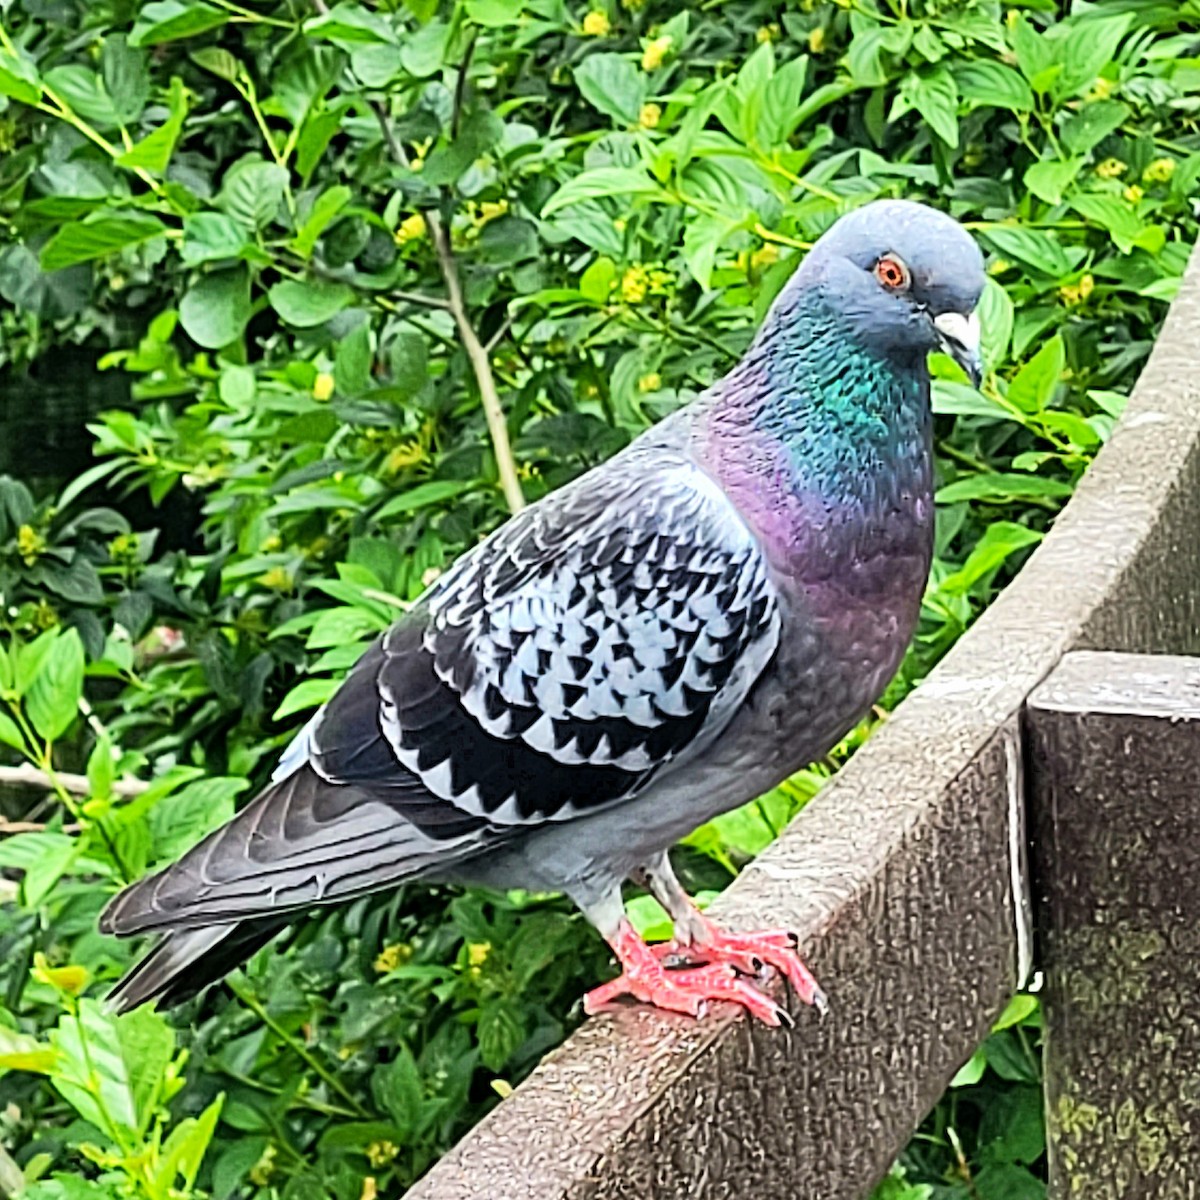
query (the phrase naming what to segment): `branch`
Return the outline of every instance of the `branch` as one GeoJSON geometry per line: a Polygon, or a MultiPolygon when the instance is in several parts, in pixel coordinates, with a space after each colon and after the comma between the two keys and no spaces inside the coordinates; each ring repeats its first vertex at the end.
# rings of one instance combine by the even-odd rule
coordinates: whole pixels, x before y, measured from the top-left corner
{"type": "MultiPolygon", "coordinates": [[[[91,784],[85,775],[55,772],[53,776],[29,763],[18,766],[0,766],[0,786],[10,786],[14,785],[38,787],[50,791],[60,788],[74,795],[87,796],[91,794],[91,784]]],[[[123,799],[134,798],[146,791],[149,785],[143,781],[135,779],[121,779],[112,783],[112,794],[123,799]]],[[[0,831],[19,832],[13,825],[30,824],[18,822],[0,825],[0,831]]]]}
{"type": "MultiPolygon", "coordinates": [[[[511,512],[515,513],[526,507],[489,356],[470,321],[464,302],[456,262],[447,232],[438,213],[432,208],[421,212],[435,249],[448,294],[447,305],[453,316],[474,373],[495,455],[502,489],[511,512]]],[[[408,157],[393,130],[386,109],[379,101],[368,101],[380,127],[384,140],[393,159],[401,167],[410,168],[408,157]]],[[[330,10],[326,0],[313,0],[315,11],[327,16],[330,10]]],[[[459,80],[465,73],[465,64],[459,80]]]]}

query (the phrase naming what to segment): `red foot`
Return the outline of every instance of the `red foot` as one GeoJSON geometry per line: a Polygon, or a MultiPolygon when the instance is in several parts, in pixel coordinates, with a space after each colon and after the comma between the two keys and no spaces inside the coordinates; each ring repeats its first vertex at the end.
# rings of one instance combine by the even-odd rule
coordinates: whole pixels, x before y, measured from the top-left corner
{"type": "Polygon", "coordinates": [[[740,977],[733,961],[712,961],[704,965],[681,970],[667,970],[660,960],[666,947],[648,947],[627,922],[623,922],[614,943],[614,949],[624,968],[621,976],[587,994],[584,998],[584,1009],[590,1015],[620,996],[628,994],[657,1007],[698,1017],[703,1015],[709,1001],[727,1001],[739,1004],[768,1025],[793,1024],[790,1015],[749,981],[740,977]]]}
{"type": "Polygon", "coordinates": [[[764,967],[773,968],[790,983],[799,998],[805,1003],[813,1005],[823,1015],[828,1009],[827,998],[798,954],[798,938],[788,930],[772,930],[739,935],[726,932],[706,918],[701,918],[703,924],[701,937],[689,945],[673,941],[650,948],[657,958],[692,964],[727,963],[748,974],[760,975],[764,967]]]}

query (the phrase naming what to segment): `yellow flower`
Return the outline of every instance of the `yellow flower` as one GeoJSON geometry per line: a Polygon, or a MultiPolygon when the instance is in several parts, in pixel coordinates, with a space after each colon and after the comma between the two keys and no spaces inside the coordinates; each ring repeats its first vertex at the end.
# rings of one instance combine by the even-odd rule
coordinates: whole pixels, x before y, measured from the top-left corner
{"type": "Polygon", "coordinates": [[[645,47],[642,59],[642,69],[647,72],[653,71],[662,66],[673,45],[673,38],[669,35],[663,35],[654,39],[645,47]]]}
{"type": "Polygon", "coordinates": [[[760,27],[756,31],[756,40],[759,44],[763,44],[775,41],[779,34],[779,27],[773,23],[769,25],[760,27]]]}
{"type": "Polygon", "coordinates": [[[821,54],[826,46],[826,34],[823,26],[816,26],[808,35],[807,41],[809,52],[813,54],[821,54]]]}
{"type": "Polygon", "coordinates": [[[28,524],[24,524],[19,527],[17,538],[17,546],[18,552],[27,566],[32,566],[45,548],[45,542],[41,535],[28,524]]]}
{"type": "Polygon", "coordinates": [[[1138,185],[1134,184],[1129,186],[1124,189],[1123,195],[1126,200],[1132,204],[1136,204],[1140,202],[1144,195],[1143,189],[1138,185]]]}
{"type": "Polygon", "coordinates": [[[416,465],[425,460],[426,454],[424,449],[417,440],[408,440],[397,445],[388,455],[383,467],[387,473],[396,473],[405,468],[416,465]]]}
{"type": "Polygon", "coordinates": [[[1109,158],[1098,165],[1094,170],[1098,177],[1106,179],[1120,177],[1128,168],[1128,164],[1116,158],[1109,158]]]}
{"type": "Polygon", "coordinates": [[[608,35],[611,29],[610,21],[606,13],[598,10],[593,10],[588,12],[583,21],[583,31],[585,35],[596,37],[604,37],[608,35]]]}
{"type": "Polygon", "coordinates": [[[660,121],[662,113],[661,107],[655,103],[647,103],[642,106],[639,116],[639,123],[643,128],[650,129],[656,128],[660,121]]]}
{"type": "Polygon", "coordinates": [[[314,379],[312,387],[312,397],[321,402],[328,401],[334,393],[335,385],[334,377],[330,373],[320,372],[314,379]]]}
{"type": "Polygon", "coordinates": [[[388,1140],[378,1140],[370,1143],[366,1150],[366,1154],[372,1167],[378,1168],[395,1159],[399,1152],[399,1146],[388,1140]]]}
{"type": "Polygon", "coordinates": [[[658,391],[662,385],[661,375],[657,372],[651,372],[639,378],[637,387],[641,393],[646,393],[658,391]]]}
{"type": "Polygon", "coordinates": [[[514,1090],[511,1084],[504,1079],[496,1078],[491,1081],[491,1087],[503,1100],[512,1094],[514,1090]]]}
{"type": "Polygon", "coordinates": [[[779,249],[774,243],[766,243],[750,256],[749,262],[751,269],[760,270],[774,264],[779,259],[779,249]]]}
{"type": "Polygon", "coordinates": [[[481,227],[490,221],[507,213],[509,206],[508,199],[503,199],[494,202],[484,201],[479,204],[474,222],[477,227],[481,227]]]}
{"type": "Polygon", "coordinates": [[[989,274],[994,276],[1002,274],[1011,268],[1012,263],[1007,260],[1002,258],[998,258],[991,263],[987,269],[989,274]]]}
{"type": "Polygon", "coordinates": [[[424,218],[419,214],[413,214],[403,220],[398,227],[394,235],[397,243],[402,244],[419,239],[424,236],[426,229],[424,218]]]}
{"type": "Polygon", "coordinates": [[[1174,174],[1176,167],[1175,160],[1168,158],[1160,158],[1150,163],[1143,173],[1143,181],[1152,183],[1169,181],[1174,174]]]}
{"type": "Polygon", "coordinates": [[[261,1155],[248,1174],[249,1179],[257,1186],[262,1187],[267,1184],[274,1170],[274,1161],[277,1152],[273,1145],[268,1144],[264,1149],[261,1155]]]}
{"type": "Polygon", "coordinates": [[[259,583],[265,587],[280,591],[289,591],[293,585],[291,574],[286,568],[277,566],[270,569],[259,578],[259,583]]]}
{"type": "Polygon", "coordinates": [[[363,1178],[359,1200],[377,1200],[378,1192],[376,1180],[373,1176],[367,1176],[363,1178]]]}
{"type": "Polygon", "coordinates": [[[473,968],[480,968],[489,956],[492,948],[490,942],[467,943],[467,957],[469,966],[473,968]]]}
{"type": "Polygon", "coordinates": [[[390,972],[403,963],[409,961],[413,955],[413,947],[407,943],[393,943],[384,947],[374,960],[373,967],[377,973],[385,974],[390,972]]]}
{"type": "Polygon", "coordinates": [[[1058,289],[1058,294],[1060,298],[1068,307],[1076,305],[1080,303],[1081,297],[1080,289],[1076,286],[1070,285],[1064,285],[1058,289]]]}
{"type": "Polygon", "coordinates": [[[1086,95],[1086,100],[1093,101],[1107,99],[1113,92],[1115,85],[1110,81],[1102,77],[1098,77],[1094,82],[1092,87],[1086,95]]]}
{"type": "Polygon", "coordinates": [[[1089,273],[1082,276],[1078,286],[1081,299],[1087,299],[1094,289],[1095,283],[1093,276],[1089,273]]]}
{"type": "Polygon", "coordinates": [[[648,288],[648,282],[647,273],[644,267],[639,265],[629,267],[624,273],[620,284],[621,296],[624,301],[631,304],[636,304],[645,299],[648,288]]]}
{"type": "Polygon", "coordinates": [[[47,984],[59,992],[75,996],[79,995],[87,985],[89,974],[85,967],[74,965],[68,965],[60,967],[50,967],[44,955],[40,952],[35,955],[32,976],[38,982],[47,984]]]}
{"type": "Polygon", "coordinates": [[[262,543],[261,550],[265,553],[269,553],[277,551],[282,548],[282,540],[278,533],[274,533],[266,537],[262,543]]]}

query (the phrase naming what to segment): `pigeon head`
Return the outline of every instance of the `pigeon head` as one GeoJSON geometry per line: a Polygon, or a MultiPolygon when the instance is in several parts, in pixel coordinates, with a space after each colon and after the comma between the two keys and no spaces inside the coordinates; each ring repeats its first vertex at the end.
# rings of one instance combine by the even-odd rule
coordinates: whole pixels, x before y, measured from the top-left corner
{"type": "Polygon", "coordinates": [[[979,322],[975,312],[985,281],[982,254],[973,239],[955,220],[938,211],[911,201],[885,200],[867,204],[841,217],[817,242],[798,271],[793,284],[800,295],[817,292],[857,340],[905,366],[923,363],[928,352],[939,347],[956,359],[977,385],[981,375],[979,322]]]}

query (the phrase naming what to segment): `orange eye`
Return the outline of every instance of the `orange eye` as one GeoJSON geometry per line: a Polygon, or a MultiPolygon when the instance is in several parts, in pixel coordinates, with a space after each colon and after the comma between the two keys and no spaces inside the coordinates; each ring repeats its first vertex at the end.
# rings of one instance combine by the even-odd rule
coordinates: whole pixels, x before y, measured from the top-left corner
{"type": "Polygon", "coordinates": [[[884,287],[893,291],[904,291],[909,288],[911,281],[910,274],[905,264],[898,258],[893,255],[884,255],[877,262],[874,269],[875,276],[884,287]]]}

